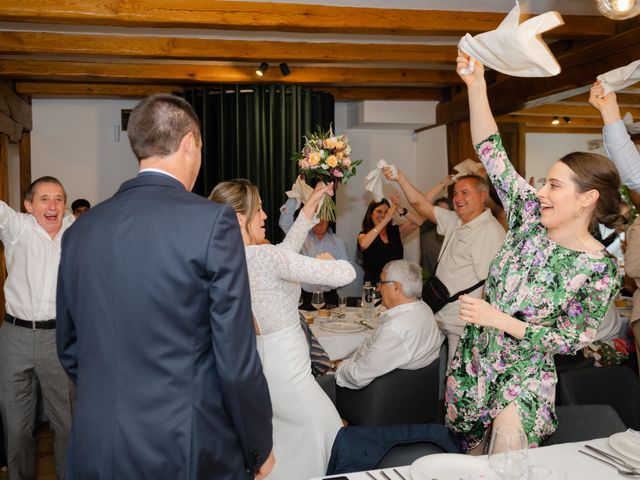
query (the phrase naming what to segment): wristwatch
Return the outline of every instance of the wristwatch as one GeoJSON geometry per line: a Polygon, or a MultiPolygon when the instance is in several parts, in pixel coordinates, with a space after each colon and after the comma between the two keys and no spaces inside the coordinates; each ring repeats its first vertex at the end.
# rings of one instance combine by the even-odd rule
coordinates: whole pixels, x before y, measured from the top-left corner
{"type": "Polygon", "coordinates": [[[399,216],[405,216],[408,212],[407,208],[404,208],[404,206],[402,212],[399,212],[399,216]]]}

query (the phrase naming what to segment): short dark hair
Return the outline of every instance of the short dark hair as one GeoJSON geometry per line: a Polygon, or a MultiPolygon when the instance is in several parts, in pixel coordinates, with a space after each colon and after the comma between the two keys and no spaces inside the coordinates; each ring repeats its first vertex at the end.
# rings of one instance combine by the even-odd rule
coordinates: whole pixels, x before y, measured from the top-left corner
{"type": "Polygon", "coordinates": [[[31,203],[33,199],[37,186],[44,183],[51,183],[59,185],[63,189],[65,203],[67,199],[67,195],[65,190],[61,182],[57,178],[50,176],[42,176],[31,183],[27,190],[25,194],[25,200],[31,203]]]}
{"type": "Polygon", "coordinates": [[[176,152],[183,137],[189,133],[193,133],[197,140],[200,141],[200,124],[196,113],[191,105],[183,99],[169,94],[155,94],[144,99],[134,108],[129,118],[128,127],[128,134],[131,147],[138,161],[155,156],[164,157],[176,152]]]}
{"type": "Polygon", "coordinates": [[[83,198],[79,199],[76,199],[76,200],[72,202],[71,207],[72,212],[74,212],[78,209],[84,207],[85,207],[90,210],[91,206],[91,205],[89,201],[83,198]]]}

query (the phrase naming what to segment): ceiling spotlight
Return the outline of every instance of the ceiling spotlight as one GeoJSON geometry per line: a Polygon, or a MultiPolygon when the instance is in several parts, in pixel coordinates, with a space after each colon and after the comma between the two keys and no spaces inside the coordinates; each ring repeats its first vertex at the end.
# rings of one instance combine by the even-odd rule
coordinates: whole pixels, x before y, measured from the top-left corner
{"type": "Polygon", "coordinates": [[[290,74],[290,70],[287,64],[288,63],[280,63],[279,66],[281,72],[283,76],[286,76],[290,74]]]}
{"type": "Polygon", "coordinates": [[[640,13],[640,0],[594,0],[599,11],[606,17],[616,20],[621,20],[630,18],[640,13]]]}
{"type": "Polygon", "coordinates": [[[255,74],[261,77],[262,77],[268,68],[268,63],[264,62],[262,62],[259,67],[256,71],[255,74]]]}
{"type": "Polygon", "coordinates": [[[559,118],[556,116],[554,116],[551,122],[552,125],[558,125],[560,122],[559,118]]]}
{"type": "Polygon", "coordinates": [[[566,124],[571,124],[571,118],[567,116],[564,116],[563,119],[566,124]]]}

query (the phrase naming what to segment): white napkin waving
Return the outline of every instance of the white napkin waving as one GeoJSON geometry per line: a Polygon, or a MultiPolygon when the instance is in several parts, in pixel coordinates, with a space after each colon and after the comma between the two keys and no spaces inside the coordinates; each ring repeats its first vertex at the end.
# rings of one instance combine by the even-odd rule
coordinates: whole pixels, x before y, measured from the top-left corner
{"type": "Polygon", "coordinates": [[[547,77],[557,75],[561,70],[560,65],[539,35],[565,23],[560,14],[554,11],[547,12],[531,18],[520,24],[520,9],[518,1],[496,30],[472,36],[468,33],[459,41],[459,49],[465,53],[477,59],[483,64],[507,75],[519,77],[547,77]]]}
{"type": "Polygon", "coordinates": [[[397,169],[395,165],[389,164],[383,159],[378,161],[375,169],[368,173],[365,178],[365,189],[372,192],[373,195],[376,202],[380,202],[384,198],[382,188],[382,181],[384,178],[384,174],[382,173],[382,169],[387,166],[391,168],[393,177],[397,177],[397,169]]]}
{"type": "Polygon", "coordinates": [[[640,81],[640,60],[637,60],[626,66],[615,69],[600,75],[596,78],[603,84],[605,95],[613,91],[617,91],[625,88],[635,83],[640,81]]]}
{"type": "Polygon", "coordinates": [[[633,121],[633,117],[631,113],[632,112],[628,112],[624,115],[623,120],[623,122],[629,134],[636,134],[640,133],[640,121],[636,122],[633,121]]]}
{"type": "Polygon", "coordinates": [[[460,177],[466,175],[475,175],[484,176],[484,166],[480,162],[470,159],[466,159],[452,168],[457,172],[452,178],[452,180],[456,180],[460,177]]]}
{"type": "Polygon", "coordinates": [[[297,199],[304,204],[313,192],[313,188],[308,185],[303,178],[299,176],[296,181],[292,186],[291,190],[285,192],[288,198],[292,198],[297,199]]]}

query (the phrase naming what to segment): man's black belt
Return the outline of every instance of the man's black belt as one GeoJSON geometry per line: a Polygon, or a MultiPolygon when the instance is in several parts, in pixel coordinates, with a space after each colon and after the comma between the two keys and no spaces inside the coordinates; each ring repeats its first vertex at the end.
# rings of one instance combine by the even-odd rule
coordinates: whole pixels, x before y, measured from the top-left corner
{"type": "Polygon", "coordinates": [[[48,330],[56,328],[56,320],[54,319],[38,321],[32,321],[20,319],[13,316],[9,314],[5,314],[5,321],[11,324],[27,328],[34,330],[40,329],[44,329],[48,330]]]}

